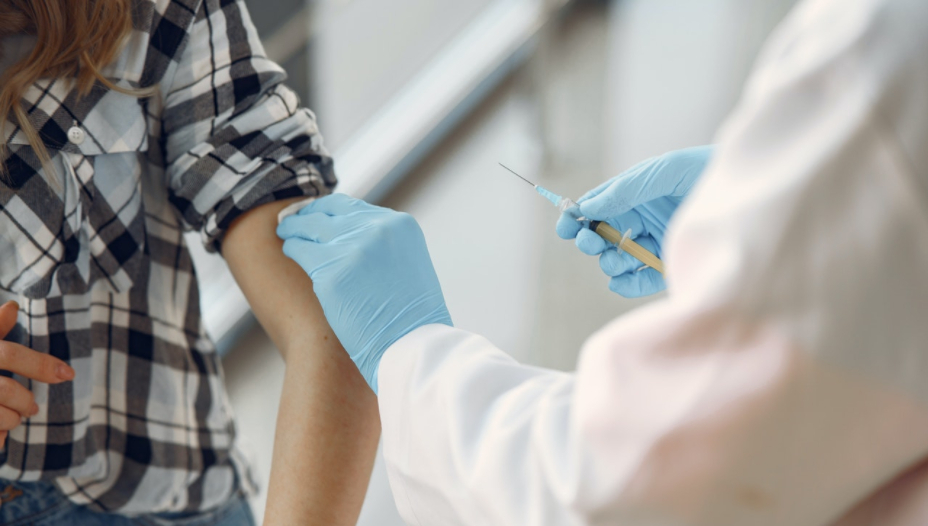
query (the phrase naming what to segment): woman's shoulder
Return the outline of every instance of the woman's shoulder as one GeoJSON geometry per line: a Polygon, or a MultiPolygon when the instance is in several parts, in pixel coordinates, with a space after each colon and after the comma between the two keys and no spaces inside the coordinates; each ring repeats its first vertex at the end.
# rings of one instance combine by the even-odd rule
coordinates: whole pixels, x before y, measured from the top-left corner
{"type": "MultiPolygon", "coordinates": [[[[190,26],[205,0],[130,0],[132,7],[133,24],[135,29],[153,35],[159,32],[172,31],[183,33],[190,26]]],[[[169,36],[165,33],[160,36],[169,36]]]]}
{"type": "Polygon", "coordinates": [[[105,76],[126,81],[138,87],[148,87],[158,84],[167,72],[172,62],[176,62],[186,42],[187,35],[197,16],[205,0],[129,0],[131,4],[131,13],[134,29],[127,39],[122,52],[119,57],[102,71],[105,76]]]}

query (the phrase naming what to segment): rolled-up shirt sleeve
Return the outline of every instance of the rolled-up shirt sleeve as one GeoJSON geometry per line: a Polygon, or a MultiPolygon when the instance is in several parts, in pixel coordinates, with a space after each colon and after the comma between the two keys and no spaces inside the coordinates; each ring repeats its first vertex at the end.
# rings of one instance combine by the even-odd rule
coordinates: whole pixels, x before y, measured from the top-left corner
{"type": "Polygon", "coordinates": [[[297,94],[282,84],[287,75],[277,64],[267,58],[244,3],[204,0],[199,6],[174,73],[167,86],[162,86],[164,101],[162,120],[167,183],[170,201],[182,217],[185,227],[200,231],[207,250],[217,251],[226,230],[233,220],[246,211],[262,204],[291,197],[324,195],[330,193],[336,182],[331,158],[326,151],[313,112],[301,106],[297,94]]]}

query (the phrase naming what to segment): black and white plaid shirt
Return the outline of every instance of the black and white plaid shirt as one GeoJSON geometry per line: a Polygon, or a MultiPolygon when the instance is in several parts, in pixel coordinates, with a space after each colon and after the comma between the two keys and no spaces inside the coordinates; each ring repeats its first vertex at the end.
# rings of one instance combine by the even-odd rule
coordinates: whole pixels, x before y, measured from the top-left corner
{"type": "Polygon", "coordinates": [[[336,182],[311,111],[301,108],[295,94],[281,84],[285,76],[280,67],[266,58],[242,0],[135,0],[134,29],[121,55],[103,74],[126,87],[159,86],[158,95],[141,99],[97,86],[89,96],[79,99],[66,80],[45,80],[30,89],[22,102],[52,155],[52,173],[46,173],[22,132],[10,123],[5,128],[8,176],[0,187],[0,302],[15,298],[22,306],[18,323],[8,339],[68,361],[76,371],[75,381],[52,386],[15,377],[35,394],[41,411],[11,432],[1,456],[0,479],[51,480],[76,503],[125,514],[208,509],[251,487],[247,470],[236,448],[233,419],[224,389],[220,361],[201,325],[197,284],[182,230],[197,229],[208,248],[214,251],[231,221],[257,205],[284,198],[328,193],[336,182]]]}

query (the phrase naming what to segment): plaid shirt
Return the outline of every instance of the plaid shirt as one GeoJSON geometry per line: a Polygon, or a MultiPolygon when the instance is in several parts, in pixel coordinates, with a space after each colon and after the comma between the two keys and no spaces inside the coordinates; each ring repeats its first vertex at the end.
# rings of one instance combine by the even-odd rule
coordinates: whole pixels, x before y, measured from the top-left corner
{"type": "Polygon", "coordinates": [[[35,396],[41,411],[11,432],[0,458],[0,479],[52,480],[72,501],[100,510],[127,514],[210,509],[250,486],[247,470],[235,445],[233,418],[224,390],[221,363],[201,324],[197,283],[182,231],[196,228],[209,250],[217,250],[225,229],[240,214],[260,204],[288,197],[327,194],[336,182],[312,113],[300,107],[296,95],[281,84],[286,76],[279,66],[267,59],[242,0],[135,0],[134,29],[120,57],[103,74],[127,87],[159,86],[158,95],[141,99],[97,86],[88,97],[78,98],[66,80],[39,81],[21,101],[52,155],[52,170],[46,173],[22,132],[10,123],[5,128],[9,177],[0,186],[0,300],[16,299],[22,307],[17,325],[7,338],[69,362],[76,371],[75,381],[51,386],[16,376],[35,396]]]}

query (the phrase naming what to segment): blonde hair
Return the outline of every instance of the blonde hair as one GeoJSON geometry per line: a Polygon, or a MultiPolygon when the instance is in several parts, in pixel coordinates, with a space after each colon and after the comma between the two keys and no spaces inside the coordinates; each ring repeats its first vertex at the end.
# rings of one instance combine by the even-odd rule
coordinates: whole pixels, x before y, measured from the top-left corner
{"type": "MultiPolygon", "coordinates": [[[[35,34],[38,42],[29,55],[10,67],[0,78],[0,118],[0,127],[14,123],[18,125],[36,152],[43,166],[47,168],[50,162],[50,156],[34,126],[29,121],[28,116],[20,102],[26,91],[40,78],[67,78],[72,80],[79,96],[86,96],[97,82],[110,89],[138,96],[150,95],[150,90],[132,90],[118,86],[101,75],[100,70],[114,60],[120,52],[124,41],[132,29],[131,0],[1,0],[0,5],[0,36],[28,33],[35,34]]],[[[6,159],[5,145],[0,141],[0,158],[6,159]]],[[[5,174],[6,168],[4,163],[0,167],[5,174]]]]}

